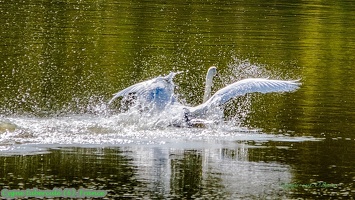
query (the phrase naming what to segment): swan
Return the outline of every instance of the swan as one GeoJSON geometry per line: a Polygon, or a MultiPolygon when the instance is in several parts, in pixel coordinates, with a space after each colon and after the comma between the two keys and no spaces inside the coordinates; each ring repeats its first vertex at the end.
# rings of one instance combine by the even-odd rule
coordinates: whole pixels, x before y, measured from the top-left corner
{"type": "Polygon", "coordinates": [[[211,96],[211,91],[213,79],[217,74],[217,68],[213,66],[208,69],[206,76],[204,95],[202,104],[192,107],[183,105],[178,102],[175,96],[174,91],[175,86],[172,79],[179,73],[172,72],[166,76],[162,77],[162,76],[138,83],[114,94],[114,97],[107,103],[110,104],[118,97],[126,97],[133,94],[137,96],[139,102],[148,105],[153,105],[154,109],[163,110],[167,108],[167,106],[172,106],[171,109],[181,109],[185,112],[184,115],[187,122],[194,118],[203,118],[208,110],[216,107],[221,108],[226,103],[232,99],[249,93],[253,93],[257,92],[261,93],[282,92],[289,92],[297,90],[301,84],[298,80],[291,80],[287,81],[283,80],[272,80],[265,78],[249,78],[238,81],[228,85],[221,89],[211,96]]]}

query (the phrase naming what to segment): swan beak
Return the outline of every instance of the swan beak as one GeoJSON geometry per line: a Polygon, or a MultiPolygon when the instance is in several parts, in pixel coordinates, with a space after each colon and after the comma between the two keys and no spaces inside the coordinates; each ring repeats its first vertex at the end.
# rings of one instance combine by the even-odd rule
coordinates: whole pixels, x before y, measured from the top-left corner
{"type": "Polygon", "coordinates": [[[222,78],[218,72],[218,70],[215,75],[215,77],[222,81],[222,78]]]}

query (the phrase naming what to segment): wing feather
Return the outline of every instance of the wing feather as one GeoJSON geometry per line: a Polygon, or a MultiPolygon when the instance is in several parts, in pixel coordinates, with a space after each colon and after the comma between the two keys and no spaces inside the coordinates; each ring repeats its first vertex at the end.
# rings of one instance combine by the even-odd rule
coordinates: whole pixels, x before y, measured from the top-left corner
{"type": "Polygon", "coordinates": [[[189,108],[190,115],[195,116],[200,116],[205,114],[210,108],[214,107],[218,107],[223,105],[227,102],[236,97],[246,95],[244,94],[257,92],[261,93],[280,92],[289,92],[298,89],[301,84],[298,80],[285,81],[279,80],[272,80],[260,78],[248,78],[250,79],[245,79],[234,83],[227,86],[217,91],[209,100],[204,103],[194,107],[189,108]]]}
{"type": "Polygon", "coordinates": [[[205,104],[219,106],[224,104],[235,97],[244,95],[248,93],[252,93],[257,92],[261,93],[280,92],[287,92],[297,90],[301,84],[298,80],[285,81],[281,80],[272,80],[260,78],[248,78],[250,79],[245,79],[234,83],[227,86],[217,91],[205,104]]]}
{"type": "Polygon", "coordinates": [[[169,95],[173,95],[174,89],[174,84],[172,80],[176,74],[180,73],[181,72],[174,73],[176,72],[171,72],[170,74],[164,77],[161,77],[161,76],[145,81],[135,84],[116,93],[112,95],[114,95],[112,98],[107,104],[111,104],[116,98],[121,97],[122,97],[133,94],[137,95],[137,96],[149,98],[151,92],[165,92],[163,93],[169,96],[169,95]]]}

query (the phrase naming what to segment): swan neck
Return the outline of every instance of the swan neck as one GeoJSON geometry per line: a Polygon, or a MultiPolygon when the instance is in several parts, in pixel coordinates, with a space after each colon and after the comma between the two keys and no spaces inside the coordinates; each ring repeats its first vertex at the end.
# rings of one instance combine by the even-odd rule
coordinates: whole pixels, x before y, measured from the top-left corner
{"type": "Polygon", "coordinates": [[[205,103],[211,96],[211,90],[213,78],[213,75],[209,73],[208,73],[206,77],[205,85],[205,89],[204,94],[203,103],[205,103]]]}

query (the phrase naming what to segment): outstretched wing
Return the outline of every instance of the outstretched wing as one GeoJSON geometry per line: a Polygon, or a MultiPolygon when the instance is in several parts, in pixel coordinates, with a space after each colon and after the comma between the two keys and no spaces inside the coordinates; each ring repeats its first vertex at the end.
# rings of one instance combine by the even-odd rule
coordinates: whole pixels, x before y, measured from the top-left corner
{"type": "Polygon", "coordinates": [[[136,96],[145,98],[149,99],[153,98],[152,95],[156,95],[161,96],[165,98],[165,96],[172,96],[174,91],[174,85],[172,81],[172,80],[177,73],[173,72],[170,73],[170,74],[164,77],[159,76],[159,77],[149,80],[135,84],[114,94],[113,98],[107,104],[111,104],[116,98],[131,95],[136,95],[136,96]]]}
{"type": "Polygon", "coordinates": [[[259,93],[282,92],[286,92],[293,91],[299,88],[301,84],[298,80],[285,81],[281,80],[272,80],[261,78],[248,78],[250,79],[245,79],[234,83],[227,86],[217,91],[205,104],[219,106],[224,104],[235,97],[244,95],[248,93],[261,92],[259,93]]]}
{"type": "Polygon", "coordinates": [[[236,97],[244,95],[248,93],[260,92],[261,93],[280,92],[284,92],[293,91],[299,88],[301,84],[298,80],[287,81],[277,80],[271,80],[260,78],[249,78],[251,79],[246,79],[236,82],[225,87],[219,90],[208,100],[206,102],[195,107],[188,107],[190,115],[196,116],[200,116],[205,114],[210,108],[215,107],[221,106],[230,100],[236,97]]]}
{"type": "Polygon", "coordinates": [[[138,83],[133,85],[118,92],[114,94],[114,95],[110,101],[107,103],[110,104],[117,98],[120,97],[122,97],[134,94],[135,95],[142,95],[144,92],[145,91],[149,90],[154,80],[152,80],[154,79],[138,83]]]}

